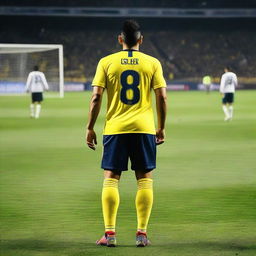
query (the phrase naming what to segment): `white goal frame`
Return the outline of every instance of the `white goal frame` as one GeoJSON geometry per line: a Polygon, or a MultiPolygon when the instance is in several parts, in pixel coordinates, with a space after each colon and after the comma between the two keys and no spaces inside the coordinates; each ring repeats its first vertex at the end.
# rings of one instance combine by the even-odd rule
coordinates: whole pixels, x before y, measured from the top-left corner
{"type": "Polygon", "coordinates": [[[63,51],[63,45],[59,44],[0,44],[0,53],[7,53],[5,54],[12,53],[25,53],[42,52],[50,50],[58,50],[59,70],[59,93],[61,98],[65,97],[64,96],[64,70],[63,51]],[[6,51],[1,51],[1,48],[6,48],[6,51]]]}

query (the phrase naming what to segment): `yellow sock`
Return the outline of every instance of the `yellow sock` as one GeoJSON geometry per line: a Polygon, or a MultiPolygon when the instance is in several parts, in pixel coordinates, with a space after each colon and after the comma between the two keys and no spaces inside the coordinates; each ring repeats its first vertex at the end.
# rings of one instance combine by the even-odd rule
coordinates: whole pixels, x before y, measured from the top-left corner
{"type": "Polygon", "coordinates": [[[118,184],[118,180],[116,179],[110,178],[106,178],[104,181],[103,185],[102,196],[102,205],[105,228],[105,231],[111,231],[115,232],[115,229],[117,212],[119,204],[119,197],[118,184]]]}
{"type": "Polygon", "coordinates": [[[136,197],[136,201],[137,217],[138,227],[137,227],[139,231],[146,232],[147,227],[153,203],[153,180],[149,178],[138,179],[138,189],[136,197]]]}

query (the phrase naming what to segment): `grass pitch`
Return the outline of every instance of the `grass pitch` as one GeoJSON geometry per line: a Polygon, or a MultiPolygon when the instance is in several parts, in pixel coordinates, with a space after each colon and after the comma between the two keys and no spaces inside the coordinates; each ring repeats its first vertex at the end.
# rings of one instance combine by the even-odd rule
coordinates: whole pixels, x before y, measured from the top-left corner
{"type": "MultiPolygon", "coordinates": [[[[136,190],[136,182],[132,171],[125,172],[120,183],[121,203],[117,220],[118,248],[96,247],[95,242],[103,233],[103,224],[100,199],[103,177],[100,169],[101,151],[101,142],[95,152],[88,149],[85,145],[84,137],[90,92],[66,94],[64,99],[49,98],[44,101],[40,120],[29,119],[29,97],[0,97],[1,139],[1,175],[0,179],[1,211],[1,256],[85,256],[98,255],[133,256],[140,255],[207,256],[256,255],[256,106],[255,102],[256,91],[239,91],[236,95],[233,122],[224,123],[219,94],[215,92],[207,95],[201,92],[169,92],[169,108],[167,124],[167,138],[166,143],[158,147],[158,168],[154,172],[154,190],[155,200],[149,227],[149,235],[153,246],[145,248],[135,248],[136,215],[134,201],[136,190]]],[[[104,104],[96,128],[99,143],[106,109],[104,104]]]]}

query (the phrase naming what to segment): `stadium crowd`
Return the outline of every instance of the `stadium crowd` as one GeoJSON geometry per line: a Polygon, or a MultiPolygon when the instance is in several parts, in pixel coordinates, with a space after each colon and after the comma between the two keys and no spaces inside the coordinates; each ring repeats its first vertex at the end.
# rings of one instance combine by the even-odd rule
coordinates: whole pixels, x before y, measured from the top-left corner
{"type": "Polygon", "coordinates": [[[176,0],[169,1],[167,0],[121,0],[123,1],[117,0],[110,0],[112,1],[100,0],[95,1],[89,0],[57,0],[53,1],[49,0],[39,0],[35,1],[27,0],[19,1],[21,0],[1,0],[1,4],[5,6],[58,6],[65,7],[69,6],[74,7],[74,6],[87,7],[103,7],[101,6],[110,7],[159,7],[165,8],[163,7],[172,8],[224,8],[246,8],[255,7],[256,5],[255,1],[253,0],[233,1],[225,0],[182,0],[184,1],[176,0]]]}
{"type": "MultiPolygon", "coordinates": [[[[239,76],[248,77],[255,76],[256,64],[256,52],[255,48],[256,42],[256,34],[254,29],[245,30],[229,29],[228,30],[222,29],[181,29],[177,28],[165,29],[147,29],[143,32],[144,38],[144,42],[141,48],[142,51],[159,59],[162,63],[165,76],[167,79],[200,78],[206,73],[216,77],[220,76],[223,70],[223,66],[228,65],[233,66],[239,76]]],[[[98,60],[103,57],[109,54],[121,50],[117,40],[118,30],[112,29],[105,27],[101,29],[87,28],[85,30],[81,28],[64,27],[61,29],[54,27],[37,27],[30,30],[23,29],[17,30],[13,33],[12,28],[0,31],[0,35],[2,43],[41,43],[64,44],[65,66],[65,75],[67,79],[89,80],[93,77],[98,60]]]]}

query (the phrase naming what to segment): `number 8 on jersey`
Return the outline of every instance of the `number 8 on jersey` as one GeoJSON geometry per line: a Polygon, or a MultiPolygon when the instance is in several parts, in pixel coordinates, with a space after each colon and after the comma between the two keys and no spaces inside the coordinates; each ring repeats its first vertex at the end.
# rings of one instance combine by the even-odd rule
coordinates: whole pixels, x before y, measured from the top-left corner
{"type": "Polygon", "coordinates": [[[137,103],[140,99],[140,91],[138,87],[140,82],[140,78],[139,73],[133,70],[127,70],[121,73],[121,85],[122,87],[120,96],[120,100],[125,104],[129,105],[133,105],[137,103]],[[128,83],[128,77],[131,76],[132,78],[132,83],[128,83]],[[128,97],[128,94],[131,89],[132,91],[132,98],[128,97]]]}

